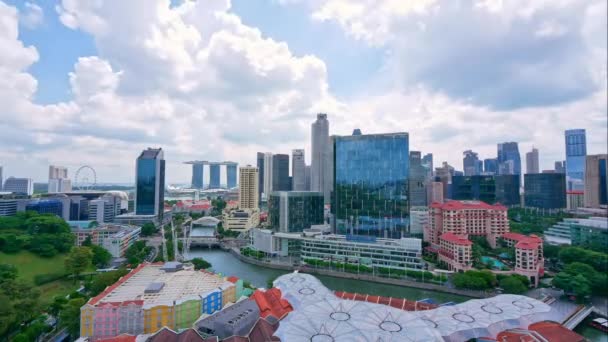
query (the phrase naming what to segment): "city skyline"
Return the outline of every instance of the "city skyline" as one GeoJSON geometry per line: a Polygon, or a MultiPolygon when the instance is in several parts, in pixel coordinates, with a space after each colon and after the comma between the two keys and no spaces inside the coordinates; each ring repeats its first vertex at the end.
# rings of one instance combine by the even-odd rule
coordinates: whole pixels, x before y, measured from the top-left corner
{"type": "Polygon", "coordinates": [[[361,128],[366,134],[405,131],[410,134],[410,149],[434,153],[435,164],[462,165],[462,152],[470,149],[478,153],[480,160],[495,158],[496,143],[518,141],[520,154],[536,146],[540,153],[540,170],[552,168],[553,162],[566,159],[563,144],[555,144],[567,129],[581,128],[587,131],[587,154],[606,153],[606,3],[601,1],[527,4],[512,3],[493,6],[483,3],[402,3],[381,1],[372,9],[361,3],[356,11],[348,11],[332,0],[314,2],[290,1],[261,1],[256,6],[244,0],[218,1],[214,7],[205,7],[199,2],[159,0],[145,16],[137,16],[144,1],[118,10],[125,15],[112,16],[108,6],[120,6],[109,1],[98,7],[64,1],[34,1],[0,0],[0,17],[6,25],[0,62],[10,82],[0,85],[2,113],[0,165],[4,168],[3,177],[26,177],[44,183],[49,165],[62,165],[73,171],[84,164],[94,166],[100,183],[133,183],[133,159],[146,147],[162,147],[167,157],[167,183],[190,183],[191,170],[180,162],[187,160],[234,160],[241,165],[254,164],[257,151],[289,154],[292,149],[305,149],[305,160],[311,160],[310,125],[318,113],[327,113],[331,124],[330,135],[350,135],[353,129],[361,128]],[[469,52],[462,56],[459,35],[468,36],[469,52]],[[519,46],[528,46],[515,55],[507,52],[519,46]],[[508,72],[516,65],[526,74],[508,72]],[[135,37],[154,43],[144,46],[135,37]],[[477,25],[490,28],[478,33],[477,25]],[[454,17],[471,19],[454,22],[454,17]],[[94,24],[81,18],[95,18],[94,24]],[[442,38],[449,29],[450,39],[442,38]],[[498,48],[491,41],[502,41],[498,48]],[[279,23],[266,19],[281,18],[279,23]]]}

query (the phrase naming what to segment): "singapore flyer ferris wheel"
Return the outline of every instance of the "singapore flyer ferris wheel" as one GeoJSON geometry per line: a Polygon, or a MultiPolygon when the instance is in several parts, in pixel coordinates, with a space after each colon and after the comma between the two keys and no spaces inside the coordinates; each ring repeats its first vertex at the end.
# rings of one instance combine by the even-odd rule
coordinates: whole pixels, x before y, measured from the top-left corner
{"type": "Polygon", "coordinates": [[[74,187],[79,190],[90,190],[96,186],[97,182],[96,175],[96,171],[92,167],[88,165],[83,165],[75,172],[74,187]]]}

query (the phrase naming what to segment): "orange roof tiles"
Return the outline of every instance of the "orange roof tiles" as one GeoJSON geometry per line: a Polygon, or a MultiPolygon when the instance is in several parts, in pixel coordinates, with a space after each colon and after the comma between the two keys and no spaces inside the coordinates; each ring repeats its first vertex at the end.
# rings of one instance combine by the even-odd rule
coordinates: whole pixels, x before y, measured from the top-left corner
{"type": "Polygon", "coordinates": [[[498,334],[496,340],[503,342],[534,342],[538,340],[534,335],[538,336],[539,335],[547,341],[550,342],[581,342],[586,341],[584,337],[570,330],[558,323],[547,321],[539,322],[530,325],[527,330],[509,331],[504,331],[498,334]]]}
{"type": "Polygon", "coordinates": [[[439,238],[456,244],[461,245],[472,245],[473,243],[469,240],[468,240],[466,236],[462,235],[457,235],[453,233],[448,232],[441,235],[439,238]]]}
{"type": "Polygon", "coordinates": [[[439,208],[445,210],[452,210],[475,209],[501,210],[507,211],[506,207],[498,203],[491,205],[481,201],[459,201],[454,200],[443,203],[435,202],[434,201],[431,205],[432,208],[439,208]]]}
{"type": "Polygon", "coordinates": [[[229,282],[236,283],[238,282],[239,278],[235,276],[229,276],[227,279],[229,282]]]}
{"type": "Polygon", "coordinates": [[[277,288],[272,288],[264,292],[260,290],[256,290],[252,295],[250,299],[255,301],[259,308],[261,317],[265,318],[271,315],[277,318],[277,319],[281,319],[294,309],[287,300],[281,298],[281,291],[277,288]]]}
{"type": "Polygon", "coordinates": [[[143,263],[138,266],[138,267],[134,269],[129,273],[121,278],[116,282],[110,286],[108,287],[98,295],[94,297],[89,300],[88,304],[94,305],[96,304],[107,295],[130,278],[131,277],[136,274],[149,264],[150,266],[150,263],[143,263]]]}

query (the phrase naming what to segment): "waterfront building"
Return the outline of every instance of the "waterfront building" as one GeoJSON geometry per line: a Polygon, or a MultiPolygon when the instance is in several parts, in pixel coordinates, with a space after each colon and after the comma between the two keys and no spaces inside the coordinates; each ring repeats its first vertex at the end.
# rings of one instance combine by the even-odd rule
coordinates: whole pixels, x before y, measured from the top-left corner
{"type": "Polygon", "coordinates": [[[311,166],[311,191],[321,192],[324,194],[325,202],[329,204],[332,187],[333,175],[332,167],[333,163],[332,150],[332,145],[329,133],[329,122],[325,113],[318,113],[316,121],[311,124],[311,149],[312,153],[311,166]]]}
{"type": "Polygon", "coordinates": [[[200,190],[204,189],[204,164],[202,163],[192,163],[192,174],[191,187],[194,189],[200,189],[200,190]]]}
{"type": "Polygon", "coordinates": [[[71,222],[72,233],[76,236],[75,245],[80,246],[89,236],[93,244],[104,247],[106,249],[111,253],[113,257],[124,257],[127,249],[139,239],[141,232],[141,228],[137,226],[113,224],[104,224],[98,225],[90,224],[93,222],[89,220],[87,225],[75,225],[71,222]]]}
{"type": "Polygon", "coordinates": [[[544,232],[544,238],[546,242],[555,245],[560,245],[564,244],[568,245],[588,247],[593,245],[598,246],[604,246],[608,245],[608,218],[604,217],[591,217],[589,218],[567,218],[551,227],[544,232]]]}
{"type": "Polygon", "coordinates": [[[256,160],[258,171],[258,187],[259,203],[263,202],[262,201],[262,194],[264,191],[264,181],[265,173],[264,175],[265,169],[264,162],[265,158],[265,154],[262,152],[257,152],[256,160]]]}
{"type": "Polygon", "coordinates": [[[33,180],[30,178],[23,178],[9,177],[4,181],[3,191],[8,192],[30,196],[33,194],[33,180]]]}
{"type": "Polygon", "coordinates": [[[292,190],[297,191],[306,191],[306,172],[305,153],[304,149],[293,149],[292,152],[292,190]]]}
{"type": "Polygon", "coordinates": [[[489,158],[484,160],[484,172],[487,174],[498,174],[498,162],[496,158],[489,158]]]}
{"type": "Polygon", "coordinates": [[[472,268],[472,242],[468,240],[466,235],[455,234],[450,232],[440,234],[439,239],[438,260],[447,264],[448,270],[452,271],[461,272],[469,270],[472,268]]]}
{"type": "Polygon", "coordinates": [[[586,156],[585,177],[584,206],[586,207],[593,208],[606,207],[608,204],[608,154],[599,154],[597,155],[592,155],[586,156]]]}
{"type": "Polygon", "coordinates": [[[425,241],[437,246],[440,242],[439,237],[445,233],[451,233],[465,236],[472,235],[485,237],[492,248],[496,248],[496,242],[497,238],[509,231],[509,223],[507,215],[507,208],[499,204],[492,205],[479,201],[449,201],[445,203],[432,203],[429,209],[429,225],[425,228],[424,237],[425,241]]]}
{"type": "Polygon", "coordinates": [[[259,187],[258,183],[259,179],[259,172],[258,168],[249,165],[247,166],[239,168],[239,208],[244,209],[259,209],[259,187]]]}
{"type": "Polygon", "coordinates": [[[213,163],[209,163],[209,171],[210,175],[209,180],[209,189],[220,189],[221,187],[221,183],[220,164],[215,162],[211,162],[213,163]]]}
{"type": "Polygon", "coordinates": [[[585,207],[584,198],[585,198],[584,193],[583,191],[579,190],[569,190],[567,191],[566,192],[566,201],[567,209],[570,210],[576,210],[579,208],[585,207]]]}
{"type": "Polygon", "coordinates": [[[530,207],[546,209],[561,209],[566,208],[566,182],[564,174],[554,173],[544,173],[540,174],[524,174],[524,186],[525,206],[530,207]]]}
{"type": "Polygon", "coordinates": [[[232,189],[236,187],[237,185],[237,168],[238,164],[233,162],[223,162],[226,166],[227,185],[227,189],[232,189]]]}
{"type": "Polygon", "coordinates": [[[514,247],[515,251],[515,262],[514,273],[528,278],[532,286],[537,287],[540,279],[544,273],[543,243],[541,238],[535,235],[528,236],[516,233],[509,233],[511,232],[503,234],[502,239],[508,247],[514,247]]]}
{"type": "Polygon", "coordinates": [[[519,204],[519,176],[515,175],[480,175],[476,176],[456,176],[452,177],[452,196],[454,200],[477,200],[492,204],[499,203],[507,206],[519,204]]]}
{"type": "Polygon", "coordinates": [[[422,252],[422,240],[414,238],[389,239],[346,235],[323,234],[321,230],[312,229],[301,233],[288,233],[274,232],[269,230],[255,229],[252,234],[252,246],[258,250],[276,256],[298,258],[302,261],[311,260],[340,262],[369,267],[383,267],[403,270],[410,269],[423,269],[422,252]]]}
{"type": "Polygon", "coordinates": [[[136,177],[135,200],[135,215],[147,215],[162,216],[164,207],[165,177],[165,163],[163,150],[159,148],[158,149],[148,148],[141,153],[136,162],[136,177]]]}
{"type": "Polygon", "coordinates": [[[272,192],[268,201],[268,222],[271,229],[282,232],[300,232],[313,226],[324,223],[324,198],[322,192],[288,191],[272,192]]]}
{"type": "Polygon", "coordinates": [[[533,147],[531,151],[526,153],[526,173],[529,174],[533,174],[540,173],[539,160],[539,154],[538,149],[537,149],[533,147]]]}
{"type": "MultiPolygon", "coordinates": [[[[272,192],[277,191],[290,191],[292,182],[291,182],[289,174],[289,161],[290,157],[286,154],[273,154],[272,169],[272,192]]],[[[267,199],[270,194],[268,192],[267,199]]]]}
{"type": "Polygon", "coordinates": [[[521,175],[521,160],[517,142],[505,142],[497,145],[497,159],[499,170],[499,174],[514,174],[521,175]]]}
{"type": "Polygon", "coordinates": [[[423,206],[427,205],[427,191],[426,189],[428,170],[422,165],[421,152],[417,151],[410,151],[409,157],[410,169],[409,185],[410,201],[410,206],[423,206]]]}
{"type": "Polygon", "coordinates": [[[428,224],[429,216],[428,207],[424,206],[419,206],[415,207],[411,207],[410,212],[410,228],[409,233],[412,235],[423,235],[424,227],[428,224]]]}
{"type": "Polygon", "coordinates": [[[228,297],[227,302],[235,302],[234,284],[227,281],[222,277],[205,271],[196,271],[191,267],[185,268],[179,263],[152,264],[143,263],[98,295],[90,299],[81,309],[80,335],[95,340],[103,338],[110,338],[123,334],[137,335],[142,334],[152,334],[165,327],[174,330],[186,329],[190,328],[203,312],[203,302],[210,291],[217,289],[221,290],[222,298],[228,297]]]}
{"type": "Polygon", "coordinates": [[[565,167],[569,190],[582,190],[585,173],[585,167],[587,151],[586,147],[586,133],[585,129],[571,129],[565,131],[565,139],[566,161],[565,167]]]}
{"type": "Polygon", "coordinates": [[[409,225],[409,193],[408,189],[409,175],[409,138],[408,133],[390,133],[388,134],[376,134],[334,137],[334,174],[335,180],[331,210],[335,218],[334,222],[335,231],[342,234],[374,236],[389,238],[400,238],[409,225]]]}
{"type": "Polygon", "coordinates": [[[470,176],[479,175],[482,171],[482,165],[477,153],[471,150],[467,150],[463,152],[464,157],[463,160],[463,164],[464,176],[470,176]]]}
{"type": "Polygon", "coordinates": [[[60,217],[63,217],[63,204],[61,201],[54,199],[36,199],[38,200],[33,200],[29,202],[26,206],[25,211],[34,211],[40,214],[53,214],[60,217]]]}
{"type": "Polygon", "coordinates": [[[223,216],[223,228],[227,230],[245,231],[258,226],[260,221],[260,216],[259,209],[240,209],[234,210],[226,211],[223,216]]]}
{"type": "Polygon", "coordinates": [[[264,175],[263,186],[264,184],[263,191],[264,199],[267,200],[270,194],[273,190],[273,154],[269,152],[264,154],[264,175]]]}

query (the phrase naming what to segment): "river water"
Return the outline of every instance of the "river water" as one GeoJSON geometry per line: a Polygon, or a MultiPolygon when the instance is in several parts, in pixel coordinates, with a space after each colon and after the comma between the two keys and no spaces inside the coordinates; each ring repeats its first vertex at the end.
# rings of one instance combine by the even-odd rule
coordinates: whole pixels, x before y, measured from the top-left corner
{"type": "MultiPolygon", "coordinates": [[[[407,287],[369,282],[365,281],[332,277],[319,275],[315,275],[326,286],[330,289],[335,290],[400,298],[404,298],[412,300],[418,300],[426,298],[431,298],[440,303],[448,302],[450,301],[459,303],[470,299],[468,297],[407,287]]],[[[200,257],[211,263],[214,271],[228,276],[233,275],[250,282],[257,287],[266,287],[269,279],[273,279],[288,272],[280,270],[266,268],[246,263],[241,261],[229,253],[219,249],[192,249],[189,255],[191,258],[200,257]]]]}

